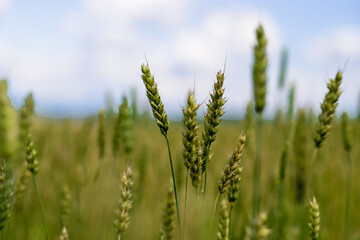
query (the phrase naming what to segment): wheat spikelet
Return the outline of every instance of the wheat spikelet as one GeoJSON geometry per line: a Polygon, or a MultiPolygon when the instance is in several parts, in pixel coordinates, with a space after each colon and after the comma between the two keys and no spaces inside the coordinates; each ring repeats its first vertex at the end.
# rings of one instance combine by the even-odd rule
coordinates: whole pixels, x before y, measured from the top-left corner
{"type": "Polygon", "coordinates": [[[239,189],[239,184],[241,180],[241,178],[242,168],[238,167],[235,171],[233,176],[230,180],[228,190],[228,201],[230,204],[230,206],[231,210],[234,206],[236,199],[237,201],[238,196],[237,196],[239,189]]]}
{"type": "Polygon", "coordinates": [[[227,165],[224,170],[218,184],[219,193],[222,194],[226,191],[230,182],[234,177],[240,175],[242,170],[239,165],[243,150],[245,145],[246,139],[245,135],[241,135],[238,139],[236,147],[232,154],[232,155],[228,161],[227,165]]]}
{"type": "Polygon", "coordinates": [[[125,153],[129,156],[131,155],[133,148],[133,125],[130,110],[128,103],[128,101],[126,97],[124,97],[123,100],[122,104],[120,106],[119,111],[120,121],[120,125],[121,139],[124,146],[125,153]]]}
{"type": "Polygon", "coordinates": [[[313,197],[313,198],[310,202],[310,207],[309,224],[308,222],[309,228],[309,235],[312,240],[316,240],[319,238],[320,224],[320,217],[319,206],[317,202],[315,197],[313,197]]]}
{"type": "Polygon", "coordinates": [[[253,76],[253,86],[255,106],[255,111],[258,113],[262,113],[266,103],[266,80],[267,82],[266,70],[268,63],[266,51],[267,41],[262,25],[259,25],[256,31],[256,36],[257,42],[254,48],[254,53],[253,76]]]}
{"type": "Polygon", "coordinates": [[[141,67],[142,75],[141,77],[145,86],[148,99],[149,102],[152,109],[153,114],[161,133],[166,137],[169,126],[169,121],[167,116],[165,112],[163,104],[160,98],[160,96],[158,92],[157,85],[154,80],[154,76],[151,73],[148,65],[143,64],[141,67]]]}
{"type": "Polygon", "coordinates": [[[330,79],[327,85],[328,91],[324,98],[323,102],[321,105],[321,112],[318,117],[318,122],[315,127],[315,131],[313,137],[314,142],[316,148],[320,148],[327,136],[331,128],[331,123],[335,115],[336,108],[338,104],[337,102],[341,94],[341,90],[339,88],[341,84],[343,75],[341,71],[338,71],[334,79],[330,79]]]}
{"type": "Polygon", "coordinates": [[[213,92],[210,96],[210,99],[207,105],[207,111],[204,117],[204,129],[202,133],[202,143],[201,141],[202,159],[203,167],[202,171],[206,171],[207,164],[210,159],[210,150],[211,144],[216,138],[216,134],[218,130],[218,126],[221,121],[221,117],[224,113],[224,105],[227,100],[223,97],[224,91],[223,85],[224,81],[224,74],[220,70],[217,74],[217,79],[213,87],[213,92]]]}
{"type": "Polygon", "coordinates": [[[31,139],[31,137],[32,136],[28,135],[28,139],[26,149],[26,155],[27,169],[34,175],[36,175],[38,172],[38,163],[39,165],[37,158],[37,151],[34,149],[34,145],[31,139]]]}
{"type": "Polygon", "coordinates": [[[121,178],[120,195],[120,199],[119,199],[117,208],[115,210],[116,219],[114,220],[115,230],[118,236],[119,236],[125,231],[128,229],[130,220],[130,214],[129,212],[132,207],[133,203],[132,199],[133,193],[132,194],[133,178],[133,174],[131,168],[128,168],[127,171],[122,174],[121,178]]]}
{"type": "Polygon", "coordinates": [[[189,92],[187,102],[187,107],[182,107],[183,115],[183,121],[185,129],[183,132],[183,147],[184,145],[183,153],[184,163],[186,167],[190,170],[190,176],[192,181],[192,185],[196,188],[198,188],[201,179],[201,175],[202,165],[200,155],[200,142],[198,138],[198,134],[197,132],[199,128],[198,124],[196,120],[196,111],[198,110],[199,106],[195,101],[193,92],[189,92]]]}
{"type": "Polygon", "coordinates": [[[13,195],[12,188],[12,182],[9,178],[5,168],[5,161],[1,160],[0,163],[0,233],[5,226],[8,219],[10,218],[11,214],[11,208],[13,195]]]}
{"type": "Polygon", "coordinates": [[[217,237],[219,240],[229,240],[229,234],[230,228],[229,230],[230,218],[229,207],[228,202],[224,199],[223,199],[220,204],[220,208],[219,213],[220,214],[219,221],[219,226],[218,230],[217,237]]]}

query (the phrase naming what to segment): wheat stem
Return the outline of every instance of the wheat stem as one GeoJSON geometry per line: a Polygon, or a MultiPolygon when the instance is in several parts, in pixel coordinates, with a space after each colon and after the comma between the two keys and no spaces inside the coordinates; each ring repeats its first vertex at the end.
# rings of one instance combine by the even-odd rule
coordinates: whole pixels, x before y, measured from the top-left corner
{"type": "Polygon", "coordinates": [[[181,226],[179,210],[178,198],[176,184],[175,176],[173,166],[171,155],[171,151],[169,141],[167,135],[164,135],[167,143],[169,158],[171,169],[173,183],[174,189],[175,197],[177,212],[177,218],[179,227],[180,235],[180,239],[182,239],[181,226]]]}
{"type": "Polygon", "coordinates": [[[39,202],[41,209],[43,224],[46,236],[46,239],[48,240],[49,238],[48,229],[46,220],[45,215],[45,213],[42,201],[38,187],[36,176],[37,175],[33,175],[33,179],[34,185],[39,202]]]}
{"type": "Polygon", "coordinates": [[[352,163],[351,156],[349,151],[347,151],[347,160],[348,164],[347,169],[347,173],[346,192],[346,202],[345,217],[344,236],[344,240],[349,239],[349,227],[350,223],[349,218],[349,211],[351,192],[351,185],[352,167],[352,163]]]}
{"type": "Polygon", "coordinates": [[[213,225],[215,214],[217,204],[220,194],[220,192],[219,192],[216,197],[214,204],[212,215],[210,225],[210,227],[208,231],[208,237],[210,237],[210,234],[213,227],[213,225]]]}
{"type": "Polygon", "coordinates": [[[187,206],[188,190],[188,182],[189,174],[189,170],[187,167],[186,178],[185,193],[185,204],[184,209],[185,207],[184,214],[184,224],[183,235],[185,236],[186,229],[186,225],[187,211],[187,206]]]}
{"type": "Polygon", "coordinates": [[[254,219],[258,216],[260,205],[260,185],[261,165],[261,155],[262,135],[262,127],[263,123],[262,119],[262,115],[260,112],[257,116],[256,123],[256,156],[254,168],[254,174],[253,178],[254,178],[253,199],[253,219],[254,219]]]}

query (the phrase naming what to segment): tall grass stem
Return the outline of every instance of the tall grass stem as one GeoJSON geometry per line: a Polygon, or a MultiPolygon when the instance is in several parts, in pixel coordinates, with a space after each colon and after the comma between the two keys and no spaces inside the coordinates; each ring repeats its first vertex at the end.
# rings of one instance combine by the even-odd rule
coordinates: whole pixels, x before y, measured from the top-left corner
{"type": "Polygon", "coordinates": [[[262,137],[262,128],[263,124],[262,113],[257,114],[256,125],[256,156],[254,168],[254,174],[253,179],[254,177],[253,194],[253,219],[254,219],[258,216],[259,212],[260,204],[260,185],[261,165],[261,157],[262,137]]]}
{"type": "Polygon", "coordinates": [[[177,212],[177,216],[179,228],[180,234],[180,239],[183,239],[182,236],[180,216],[179,206],[178,202],[178,198],[176,184],[175,176],[173,166],[171,155],[171,151],[169,141],[167,135],[164,135],[167,143],[169,158],[171,169],[172,177],[173,181],[173,185],[174,189],[175,197],[177,212]]]}
{"type": "Polygon", "coordinates": [[[39,202],[41,209],[43,224],[46,236],[46,239],[49,240],[49,236],[47,224],[45,216],[45,213],[42,201],[38,187],[36,176],[33,173],[33,179],[34,185],[39,202]]]}
{"type": "Polygon", "coordinates": [[[346,152],[347,156],[347,160],[348,164],[347,169],[347,173],[346,192],[346,200],[345,217],[344,234],[344,238],[345,240],[349,239],[349,229],[350,224],[349,217],[349,210],[351,194],[351,187],[352,169],[352,163],[351,156],[349,151],[346,152]]]}

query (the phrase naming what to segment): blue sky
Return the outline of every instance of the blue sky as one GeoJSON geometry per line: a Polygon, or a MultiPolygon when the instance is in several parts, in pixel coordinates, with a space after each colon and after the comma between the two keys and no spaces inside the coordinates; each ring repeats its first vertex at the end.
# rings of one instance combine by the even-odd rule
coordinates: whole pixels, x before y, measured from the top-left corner
{"type": "Polygon", "coordinates": [[[34,92],[37,113],[46,116],[72,116],[81,117],[95,113],[105,105],[105,93],[112,93],[116,106],[124,94],[128,95],[132,87],[137,89],[141,106],[147,106],[143,87],[140,77],[140,65],[147,59],[154,74],[167,112],[174,117],[181,115],[180,105],[184,104],[187,91],[195,86],[197,100],[202,103],[207,98],[217,71],[223,69],[226,58],[226,95],[228,99],[226,107],[228,116],[242,116],[247,102],[252,97],[251,80],[252,47],[255,39],[254,31],[259,22],[263,24],[269,40],[268,97],[266,113],[270,116],[279,105],[284,105],[289,85],[296,84],[296,103],[298,107],[312,107],[317,111],[326,89],[326,81],[346,65],[342,87],[344,92],[338,107],[355,115],[360,91],[360,2],[356,0],[340,1],[250,1],[130,0],[36,1],[14,0],[0,0],[0,77],[9,79],[9,94],[15,106],[19,106],[28,92],[34,92]],[[285,91],[279,93],[277,83],[281,50],[285,45],[289,50],[289,66],[285,91]]]}

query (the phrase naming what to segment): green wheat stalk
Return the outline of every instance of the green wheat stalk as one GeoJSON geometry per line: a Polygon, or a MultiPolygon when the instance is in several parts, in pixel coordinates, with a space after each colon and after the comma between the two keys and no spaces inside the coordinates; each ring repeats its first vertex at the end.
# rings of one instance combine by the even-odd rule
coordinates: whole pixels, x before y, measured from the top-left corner
{"type": "Polygon", "coordinates": [[[268,63],[266,51],[267,41],[263,27],[260,24],[256,30],[256,36],[257,42],[254,48],[254,53],[253,76],[253,89],[255,106],[255,110],[257,114],[256,123],[256,156],[254,168],[254,177],[253,200],[253,219],[258,215],[260,206],[260,187],[261,165],[261,157],[262,135],[262,128],[263,122],[262,117],[262,113],[266,103],[266,84],[267,78],[266,71],[268,63]]]}
{"type": "Polygon", "coordinates": [[[157,88],[157,84],[155,82],[154,77],[151,73],[148,65],[143,64],[141,67],[142,74],[141,77],[145,86],[146,90],[146,94],[149,102],[152,109],[153,115],[162,135],[164,136],[167,144],[168,149],[169,159],[171,170],[174,189],[176,204],[177,212],[177,216],[180,233],[180,238],[182,239],[180,215],[176,183],[173,165],[171,155],[171,151],[169,141],[167,136],[167,132],[169,128],[169,121],[162,102],[157,88]]]}
{"type": "Polygon", "coordinates": [[[38,167],[37,152],[34,148],[34,145],[31,139],[30,135],[28,135],[28,139],[26,149],[26,155],[27,169],[32,173],[34,186],[39,202],[41,210],[43,223],[44,228],[47,240],[49,239],[49,236],[45,213],[43,205],[38,186],[36,176],[38,172],[38,167]]]}

